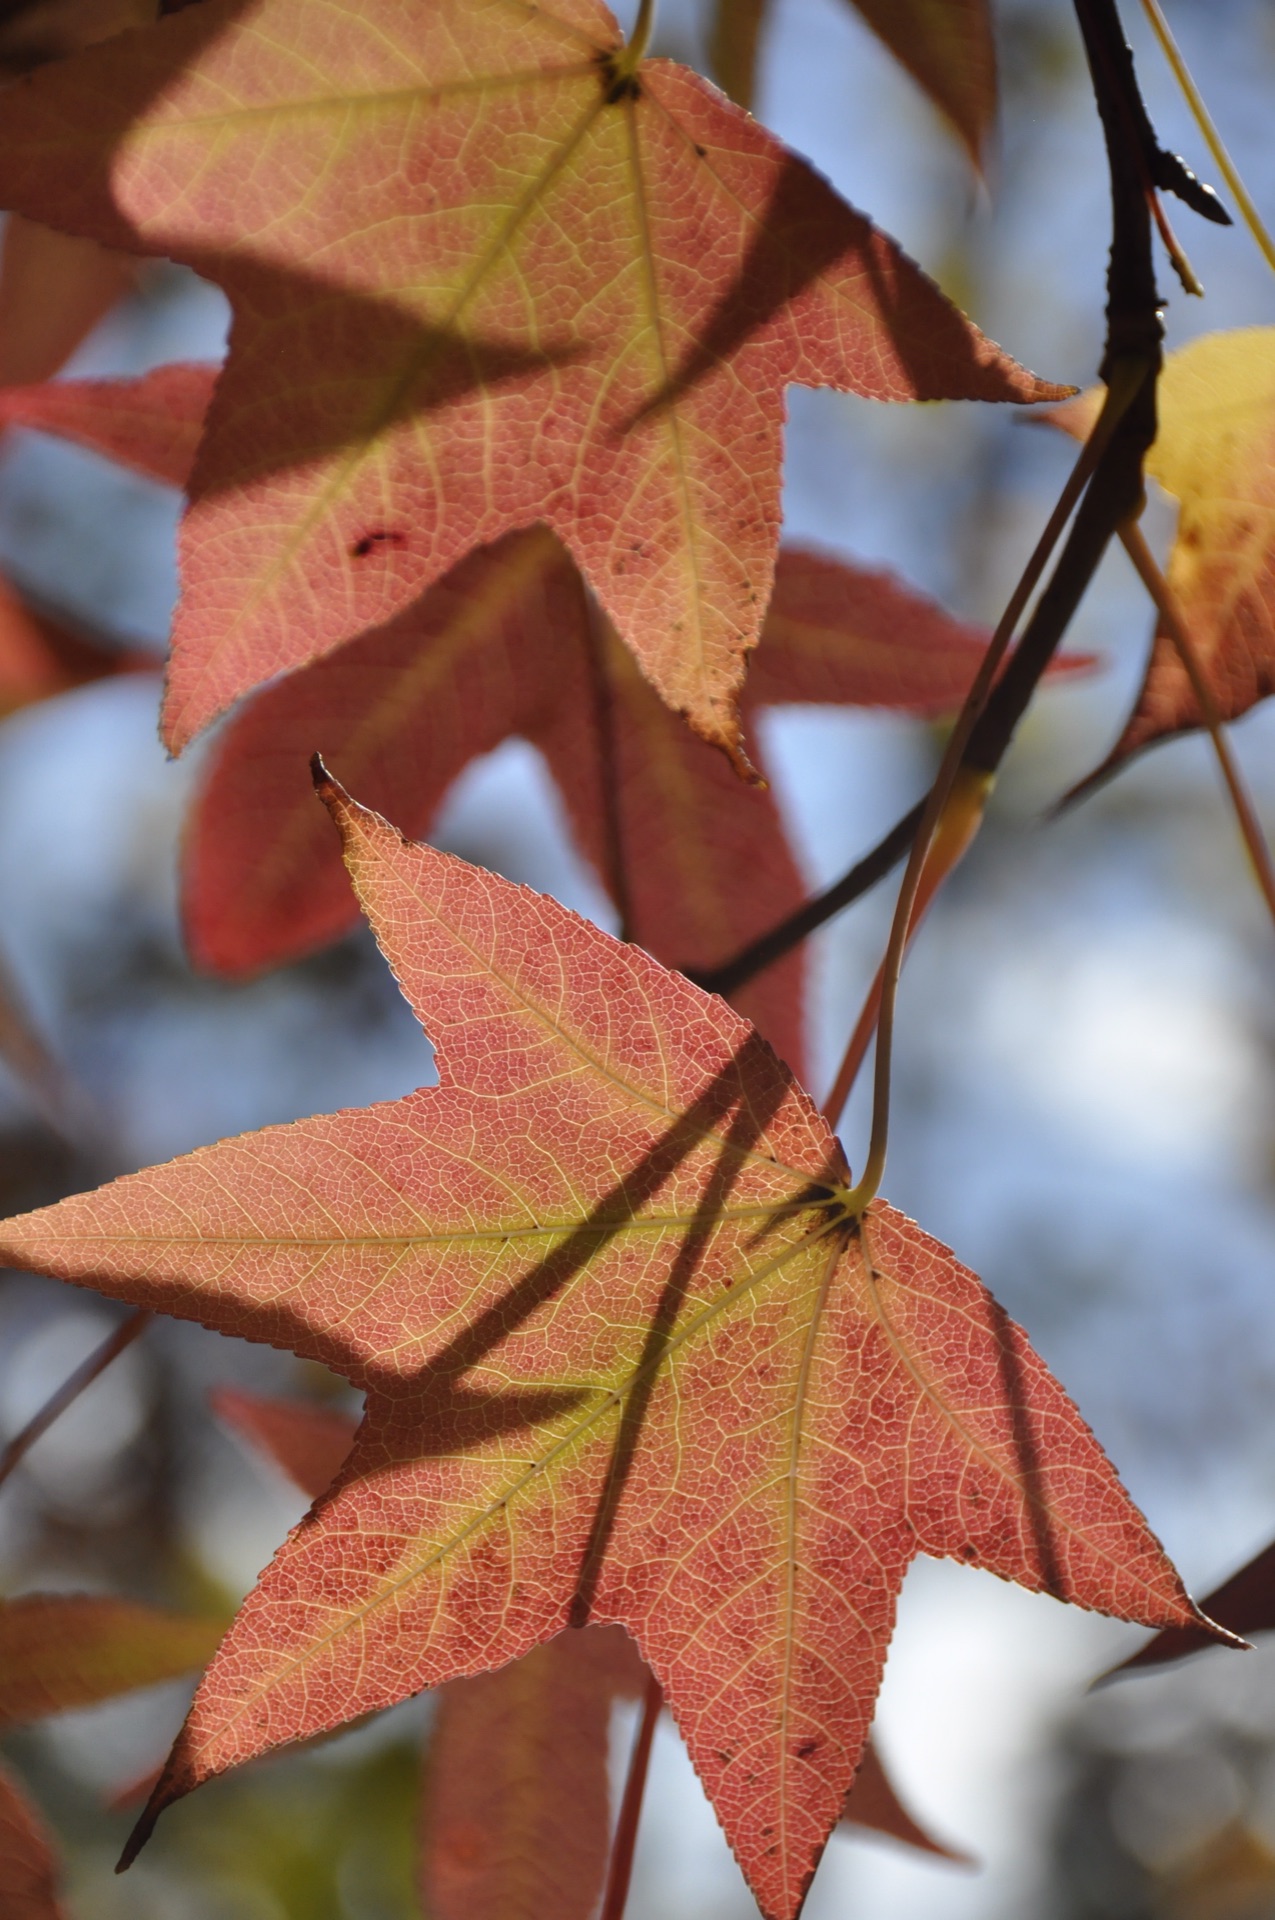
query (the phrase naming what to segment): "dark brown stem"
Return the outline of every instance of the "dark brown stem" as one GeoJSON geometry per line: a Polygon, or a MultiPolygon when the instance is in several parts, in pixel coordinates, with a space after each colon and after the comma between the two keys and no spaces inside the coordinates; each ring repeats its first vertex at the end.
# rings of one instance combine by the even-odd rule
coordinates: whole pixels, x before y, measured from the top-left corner
{"type": "Polygon", "coordinates": [[[654,1674],[648,1670],[641,1717],[632,1753],[610,1855],[607,1882],[599,1920],[623,1920],[630,1883],[638,1829],[648,1772],[653,1738],[663,1702],[662,1689],[654,1674]]]}
{"type": "Polygon", "coordinates": [[[6,1446],[0,1456],[0,1486],[7,1480],[34,1445],[48,1429],[127,1347],[140,1335],[152,1317],[147,1310],[138,1309],[122,1322],[106,1340],[75,1369],[28,1423],[6,1446]]]}
{"type": "MultiPolygon", "coordinates": [[[[1155,142],[1113,0],[1075,0],[1106,143],[1111,180],[1113,235],[1108,276],[1107,339],[1100,370],[1109,387],[1131,384],[1136,390],[1101,453],[1059,562],[1005,671],[988,698],[963,756],[962,765],[990,775],[996,772],[1025,711],[1113,535],[1122,522],[1137,515],[1143,499],[1142,463],[1156,433],[1156,383],[1162,360],[1160,302],[1155,282],[1147,181],[1183,192],[1183,178],[1190,180],[1193,207],[1206,192],[1155,142]]],[[[926,805],[923,800],[838,882],[713,971],[695,977],[710,990],[730,994],[772,964],[881,879],[911,847],[926,805]]]]}

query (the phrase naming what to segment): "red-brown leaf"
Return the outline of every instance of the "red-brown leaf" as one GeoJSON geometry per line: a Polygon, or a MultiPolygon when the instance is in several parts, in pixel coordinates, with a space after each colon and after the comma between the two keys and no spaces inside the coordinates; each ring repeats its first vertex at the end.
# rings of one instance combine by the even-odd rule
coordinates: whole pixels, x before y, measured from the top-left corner
{"type": "Polygon", "coordinates": [[[57,1895],[58,1869],[52,1841],[44,1824],[9,1770],[0,1767],[0,1913],[4,1920],[66,1920],[57,1895]]]}
{"type": "Polygon", "coordinates": [[[241,1611],[204,1682],[135,1842],[164,1805],[215,1772],[448,1679],[505,1663],[575,1622],[625,1625],[653,1668],[765,1915],[794,1916],[860,1759],[904,1570],[918,1552],[961,1557],[1036,1589],[1160,1627],[1199,1617],[1071,1402],[971,1273],[884,1202],[850,1219],[841,1151],[810,1103],[748,1024],[719,1001],[546,899],[402,837],[325,782],[356,887],[402,985],[434,1042],[441,1085],[391,1103],[246,1135],[7,1223],[0,1258],[324,1361],[366,1391],[365,1423],[337,1483],[293,1533],[241,1611]]]}
{"type": "Polygon", "coordinates": [[[226,289],[236,313],[231,352],[195,471],[164,727],[175,749],[245,690],[391,618],[477,544],[539,519],[558,531],[660,693],[707,737],[738,751],[733,699],[770,594],[778,529],[783,388],[793,381],[884,398],[1042,399],[1058,392],[1026,374],[966,322],[906,258],[803,163],[689,70],[646,60],[632,87],[616,83],[619,31],[600,0],[563,0],[527,11],[449,0],[423,11],[406,0],[208,0],[33,78],[12,100],[0,193],[31,215],[108,242],[184,260],[226,289]]]}
{"type": "Polygon", "coordinates": [[[841,1817],[843,1824],[862,1827],[897,1840],[904,1844],[962,1865],[974,1864],[968,1853],[939,1841],[920,1824],[901,1800],[883,1763],[874,1740],[870,1739],[864,1748],[859,1770],[844,1803],[841,1817]]]}
{"type": "Polygon", "coordinates": [[[347,1414],[311,1403],[265,1397],[225,1386],[211,1395],[212,1408],[223,1422],[271,1462],[304,1493],[315,1499],[325,1492],[348,1455],[357,1430],[357,1422],[347,1414]]]}
{"type": "MultiPolygon", "coordinates": [[[[1208,1617],[1242,1638],[1275,1628],[1275,1543],[1271,1544],[1200,1602],[1208,1617]]],[[[1112,1674],[1171,1662],[1216,1644],[1215,1637],[1191,1624],[1166,1629],[1112,1670],[1112,1674]]]]}
{"type": "Polygon", "coordinates": [[[964,142],[974,166],[979,168],[995,115],[997,94],[995,50],[989,0],[853,0],[854,6],[954,126],[964,142]]]}
{"type": "Polygon", "coordinates": [[[214,1653],[224,1630],[224,1621],[173,1614],[111,1596],[49,1593],[28,1595],[0,1603],[0,1727],[87,1705],[180,1676],[205,1665],[214,1653]]]}
{"type": "Polygon", "coordinates": [[[0,242],[0,387],[45,381],[60,368],[104,316],[134,285],[139,266],[133,257],[10,215],[0,242]]]}
{"type": "Polygon", "coordinates": [[[154,670],[155,658],[136,650],[117,648],[96,641],[21,600],[0,576],[0,717],[88,682],[122,673],[154,670]]]}
{"type": "Polygon", "coordinates": [[[609,1851],[608,1736],[613,1701],[641,1690],[644,1669],[632,1639],[616,1626],[565,1632],[497,1672],[451,1682],[440,1689],[430,1748],[422,1842],[422,1900],[431,1920],[589,1920],[602,1886],[609,1851]]]}
{"type": "Polygon", "coordinates": [[[95,379],[43,382],[0,390],[0,424],[35,428],[85,446],[155,480],[181,488],[187,486],[219,369],[200,363],[174,363],[134,379],[95,379]]]}

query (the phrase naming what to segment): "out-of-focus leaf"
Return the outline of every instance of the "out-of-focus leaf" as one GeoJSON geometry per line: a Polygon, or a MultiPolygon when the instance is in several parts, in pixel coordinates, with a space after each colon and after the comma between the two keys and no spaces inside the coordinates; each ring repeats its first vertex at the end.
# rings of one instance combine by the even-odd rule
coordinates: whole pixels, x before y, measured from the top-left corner
{"type": "Polygon", "coordinates": [[[155,670],[156,658],[138,649],[119,648],[93,639],[18,597],[0,576],[0,717],[75,687],[118,674],[155,670]]]}
{"type": "Polygon", "coordinates": [[[57,1897],[58,1868],[52,1841],[44,1823],[9,1770],[0,1766],[0,1915],[3,1920],[65,1920],[64,1911],[57,1897]]]}
{"type": "MultiPolygon", "coordinates": [[[[1200,1602],[1209,1617],[1243,1638],[1275,1628],[1275,1543],[1271,1544],[1200,1602]]],[[[1156,1666],[1179,1659],[1215,1644],[1213,1637],[1188,1625],[1164,1630],[1102,1678],[1109,1678],[1127,1671],[1156,1666]]]]}
{"type": "Polygon", "coordinates": [[[986,141],[995,118],[997,93],[995,49],[989,0],[852,0],[853,5],[952,124],[963,142],[976,169],[981,166],[986,141]]]}
{"type": "Polygon", "coordinates": [[[51,1593],[29,1595],[0,1603],[0,1726],[30,1720],[71,1708],[81,1707],[188,1673],[207,1664],[224,1633],[225,1622],[173,1614],[114,1597],[51,1593]]]}
{"type": "Polygon", "coordinates": [[[323,1493],[334,1479],[349,1452],[357,1430],[357,1421],[342,1412],[295,1400],[271,1398],[224,1386],[213,1393],[210,1400],[218,1417],[313,1500],[323,1493]]]}
{"type": "Polygon", "coordinates": [[[617,24],[599,0],[561,0],[526,11],[439,0],[426,9],[403,0],[210,0],[34,76],[15,96],[0,165],[0,195],[29,215],[113,244],[183,260],[227,290],[235,315],[230,356],[193,478],[164,724],[175,751],[244,691],[392,618],[477,544],[541,519],[559,533],[652,683],[706,737],[739,754],[734,698],[771,593],[777,537],[784,388],[791,383],[831,386],[885,400],[1059,398],[982,336],[882,233],[841,201],[815,172],[689,69],[652,59],[628,76],[617,24]]]}
{"type": "Polygon", "coordinates": [[[862,1827],[897,1840],[906,1845],[962,1865],[973,1864],[972,1855],[939,1841],[922,1826],[903,1803],[882,1761],[875,1741],[870,1739],[865,1747],[859,1770],[844,1803],[841,1819],[844,1825],[862,1827]]]}
{"type": "Polygon", "coordinates": [[[5,0],[0,9],[0,79],[11,79],[133,27],[155,19],[157,0],[5,0]]]}
{"type": "Polygon", "coordinates": [[[608,1736],[614,1699],[641,1691],[644,1670],[634,1642],[617,1626],[568,1631],[497,1671],[451,1682],[441,1689],[430,1747],[422,1841],[422,1892],[425,1912],[439,1920],[589,1920],[602,1886],[609,1851],[608,1736]]]}
{"type": "Polygon", "coordinates": [[[152,479],[181,488],[187,486],[219,368],[199,363],[177,363],[160,367],[136,379],[66,380],[0,389],[0,425],[16,425],[42,430],[90,449],[152,479]]]}
{"type": "MultiPolygon", "coordinates": [[[[1223,721],[1237,718],[1275,690],[1275,328],[1250,328],[1206,336],[1169,355],[1158,386],[1159,433],[1146,459],[1146,472],[1180,503],[1179,521],[1166,573],[1223,721]]],[[[1115,748],[1090,780],[1104,778],[1148,744],[1205,724],[1186,672],[1167,633],[1157,631],[1142,688],[1115,748]]],[[[1102,393],[1096,389],[1042,416],[1082,440],[1098,415],[1102,393]]]]}
{"type": "Polygon", "coordinates": [[[0,387],[43,381],[57,371],[111,308],[135,285],[139,265],[134,257],[11,215],[0,241],[0,387]]]}

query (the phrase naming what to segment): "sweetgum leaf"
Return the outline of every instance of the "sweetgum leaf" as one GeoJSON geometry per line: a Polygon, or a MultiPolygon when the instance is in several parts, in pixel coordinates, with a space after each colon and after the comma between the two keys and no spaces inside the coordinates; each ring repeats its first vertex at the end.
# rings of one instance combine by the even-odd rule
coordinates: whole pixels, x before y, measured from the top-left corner
{"type": "Polygon", "coordinates": [[[216,1772],[447,1679],[500,1666],[572,1624],[626,1626],[654,1670],[765,1915],[794,1916],[850,1784],[867,1731],[903,1572],[917,1552],[955,1556],[1060,1597],[1160,1627],[1198,1618],[1167,1560],[1069,1399],[976,1278],[884,1202],[848,1217],[842,1152],[812,1105],[753,1029],[723,1003],[546,899],[402,837],[323,780],[355,885],[396,975],[434,1043],[441,1084],[394,1102],[249,1134],[6,1223],[0,1258],[323,1361],[366,1392],[366,1419],[338,1481],[293,1533],[241,1611],[204,1681],[132,1846],[167,1803],[216,1772]]]}
{"type": "Polygon", "coordinates": [[[938,1840],[923,1827],[902,1801],[885,1767],[875,1742],[870,1739],[865,1746],[859,1770],[844,1803],[841,1817],[843,1825],[859,1827],[882,1834],[903,1844],[961,1865],[974,1865],[971,1855],[938,1840]]]}
{"type": "Polygon", "coordinates": [[[9,215],[0,244],[0,387],[42,381],[58,370],[104,316],[134,286],[139,266],[133,256],[9,215]]]}
{"type": "Polygon", "coordinates": [[[423,1909],[436,1920],[589,1920],[602,1888],[609,1853],[608,1733],[615,1698],[641,1692],[643,1666],[631,1639],[616,1626],[567,1631],[499,1671],[450,1682],[440,1690],[430,1747],[422,1847],[423,1909]]]}
{"type": "MultiPolygon", "coordinates": [[[[952,124],[964,144],[975,167],[979,167],[995,115],[997,94],[995,49],[987,0],[850,0],[852,4],[952,124]]],[[[752,108],[756,86],[758,57],[767,24],[768,0],[715,0],[708,49],[715,78],[738,104],[752,108]]]]}
{"type": "MultiPolygon", "coordinates": [[[[1158,389],[1159,433],[1145,463],[1147,473],[1181,504],[1176,536],[1166,572],[1223,721],[1240,717],[1275,688],[1275,328],[1251,328],[1209,335],[1168,356],[1158,389]]],[[[1117,745],[1091,779],[1102,779],[1154,741],[1201,727],[1205,721],[1169,635],[1157,631],[1143,685],[1117,745]]],[[[1100,393],[1090,392],[1046,417],[1078,438],[1084,438],[1101,405],[1100,393]]]]}
{"type": "Polygon", "coordinates": [[[254,1449],[272,1462],[294,1485],[314,1499],[326,1491],[351,1449],[358,1422],[339,1411],[299,1401],[285,1401],[226,1387],[214,1391],[211,1404],[218,1417],[254,1449]]]}
{"type": "Polygon", "coordinates": [[[39,382],[0,389],[0,426],[21,426],[40,430],[82,445],[152,479],[184,489],[188,483],[219,369],[202,363],[172,363],[133,379],[94,379],[39,382]]]}
{"type": "Polygon", "coordinates": [[[178,1677],[207,1664],[224,1632],[224,1621],[179,1615],[111,1596],[41,1592],[0,1603],[0,1727],[99,1702],[136,1689],[178,1677]]]}
{"type": "Polygon", "coordinates": [[[997,90],[995,48],[988,0],[853,0],[853,5],[951,123],[962,140],[975,167],[979,167],[996,112],[997,90]]]}
{"type": "MultiPolygon", "coordinates": [[[[1243,1638],[1275,1628],[1275,1543],[1270,1544],[1225,1581],[1201,1603],[1211,1619],[1243,1638]]],[[[1175,1661],[1216,1644],[1215,1637],[1193,1625],[1166,1629],[1103,1677],[1108,1678],[1123,1672],[1175,1661]]]]}
{"type": "Polygon", "coordinates": [[[738,752],[733,698],[771,590],[778,526],[783,387],[795,381],[897,400],[944,397],[1029,400],[1057,396],[977,332],[902,253],[801,161],[691,71],[654,59],[624,80],[618,27],[600,0],[563,0],[537,7],[500,0],[361,0],[210,0],[32,77],[10,94],[0,196],[28,214],[108,242],[183,260],[227,290],[235,315],[231,349],[193,479],[164,732],[176,749],[244,690],[392,617],[475,545],[540,519],[558,531],[650,679],[704,736],[738,752]]]}
{"type": "Polygon", "coordinates": [[[10,1771],[0,1766],[0,1913],[8,1920],[65,1920],[64,1910],[57,1897],[58,1868],[52,1841],[42,1820],[10,1771]]]}

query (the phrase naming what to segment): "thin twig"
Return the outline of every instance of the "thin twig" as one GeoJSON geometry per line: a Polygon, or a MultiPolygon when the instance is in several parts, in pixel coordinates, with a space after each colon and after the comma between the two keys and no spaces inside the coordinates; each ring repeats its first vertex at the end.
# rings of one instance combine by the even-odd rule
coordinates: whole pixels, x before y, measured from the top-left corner
{"type": "MultiPolygon", "coordinates": [[[[1100,415],[997,626],[949,739],[911,848],[878,981],[851,1036],[822,1112],[835,1128],[874,1027],[878,1032],[871,1134],[863,1173],[845,1203],[851,1211],[861,1211],[875,1196],[884,1167],[888,1139],[894,1010],[903,956],[922,901],[921,890],[937,828],[961,781],[961,817],[930,873],[926,901],[974,837],[995,774],[1017,720],[1046,667],[1063,629],[1045,615],[1052,640],[1046,652],[1037,645],[1033,672],[1019,677],[1021,703],[1008,727],[1003,716],[983,745],[996,745],[990,765],[974,755],[990,710],[991,689],[1024,608],[1082,491],[1098,470],[1146,378],[1146,365],[1123,359],[1114,370],[1100,415]]],[[[1042,611],[1057,602],[1056,585],[1077,549],[1074,532],[1048,589],[1030,623],[1025,641],[1040,631],[1042,611]]],[[[1100,554],[1095,554],[1075,599],[1079,598],[1100,554]]],[[[1008,682],[1024,651],[1021,647],[1001,684],[1008,682]]],[[[1063,627],[1075,603],[1064,612],[1063,627]]]]}
{"type": "MultiPolygon", "coordinates": [[[[727,997],[775,963],[874,886],[914,844],[927,804],[927,795],[888,831],[881,841],[833,884],[714,969],[695,972],[691,976],[705,989],[727,997]]],[[[1001,702],[999,689],[990,687],[1005,651],[1006,644],[1114,430],[1120,413],[1103,412],[1082,449],[1005,609],[962,710],[962,716],[973,703],[996,712],[1001,702]]]]}
{"type": "Polygon", "coordinates": [[[1143,9],[1213,158],[1232,195],[1251,234],[1269,266],[1275,271],[1275,244],[1246,189],[1199,92],[1157,0],[1142,0],[1143,9]]]}
{"type": "Polygon", "coordinates": [[[663,1702],[662,1689],[653,1672],[648,1670],[640,1723],[636,1735],[610,1855],[607,1879],[600,1920],[623,1920],[630,1883],[638,1829],[648,1772],[653,1738],[663,1702]]]}
{"type": "Polygon", "coordinates": [[[1230,747],[1214,693],[1178,601],[1150,551],[1140,526],[1131,520],[1121,528],[1121,540],[1156,607],[1163,628],[1174,647],[1188,677],[1217,758],[1255,876],[1271,916],[1275,921],[1275,862],[1252,801],[1230,747]]]}
{"type": "Polygon", "coordinates": [[[107,1339],[75,1369],[33,1417],[6,1446],[0,1456],[0,1486],[7,1480],[34,1445],[53,1424],[142,1332],[152,1317],[148,1310],[137,1309],[121,1323],[107,1339]]]}

